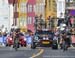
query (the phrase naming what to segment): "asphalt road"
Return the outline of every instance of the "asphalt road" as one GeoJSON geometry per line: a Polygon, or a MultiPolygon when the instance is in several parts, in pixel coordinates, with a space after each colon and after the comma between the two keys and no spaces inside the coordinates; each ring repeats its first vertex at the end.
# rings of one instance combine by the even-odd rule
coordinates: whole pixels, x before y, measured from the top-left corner
{"type": "Polygon", "coordinates": [[[23,47],[25,48],[19,48],[18,51],[15,51],[13,48],[9,47],[3,47],[1,48],[0,49],[0,58],[29,58],[35,54],[39,52],[39,49],[34,49],[34,50],[29,48],[23,47]]]}
{"type": "Polygon", "coordinates": [[[52,50],[51,48],[42,48],[44,49],[44,53],[42,54],[40,58],[75,58],[75,48],[70,48],[66,51],[64,51],[60,49],[56,50],[52,50]]]}
{"type": "Polygon", "coordinates": [[[17,50],[16,52],[13,48],[7,47],[2,47],[4,48],[0,48],[0,58],[75,58],[75,48],[71,48],[67,51],[63,52],[64,51],[59,49],[57,50],[53,50],[50,48],[43,48],[45,47],[42,48],[32,49],[24,47],[25,48],[19,48],[18,52],[17,50]]]}

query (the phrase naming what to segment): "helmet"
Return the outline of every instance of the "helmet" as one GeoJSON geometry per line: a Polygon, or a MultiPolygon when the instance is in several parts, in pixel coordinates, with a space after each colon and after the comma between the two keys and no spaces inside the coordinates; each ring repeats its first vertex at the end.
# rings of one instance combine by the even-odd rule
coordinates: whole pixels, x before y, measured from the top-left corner
{"type": "Polygon", "coordinates": [[[15,30],[16,33],[20,32],[20,28],[18,28],[16,29],[15,30]]]}

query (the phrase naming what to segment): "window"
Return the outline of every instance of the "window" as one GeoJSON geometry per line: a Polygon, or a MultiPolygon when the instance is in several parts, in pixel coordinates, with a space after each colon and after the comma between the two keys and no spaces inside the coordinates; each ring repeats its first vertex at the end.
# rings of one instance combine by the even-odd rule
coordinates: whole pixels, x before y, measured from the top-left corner
{"type": "Polygon", "coordinates": [[[20,26],[25,26],[26,24],[26,18],[25,17],[21,17],[20,20],[20,26]]]}
{"type": "Polygon", "coordinates": [[[73,2],[75,0],[66,0],[66,2],[73,2]]]}
{"type": "Polygon", "coordinates": [[[29,23],[32,24],[32,17],[29,18],[29,23]]]}
{"type": "Polygon", "coordinates": [[[62,6],[63,8],[62,2],[60,0],[58,7],[59,7],[59,11],[62,11],[62,6]]]}
{"type": "Polygon", "coordinates": [[[38,13],[38,4],[36,4],[35,8],[35,12],[38,13]]]}
{"type": "Polygon", "coordinates": [[[26,13],[27,12],[26,3],[22,2],[20,5],[20,9],[21,13],[26,13]]]}
{"type": "Polygon", "coordinates": [[[41,8],[39,10],[41,14],[42,10],[42,3],[40,3],[39,7],[41,8]]]}
{"type": "Polygon", "coordinates": [[[36,12],[36,5],[32,6],[34,7],[33,11],[36,12]]]}
{"type": "Polygon", "coordinates": [[[27,24],[32,24],[32,17],[28,17],[27,22],[27,24]]]}
{"type": "Polygon", "coordinates": [[[70,2],[73,2],[73,0],[70,0],[70,2]]]}
{"type": "Polygon", "coordinates": [[[33,17],[33,23],[35,23],[35,17],[33,17]]]}
{"type": "Polygon", "coordinates": [[[32,12],[33,10],[32,9],[32,5],[28,5],[28,12],[32,12]]]}
{"type": "Polygon", "coordinates": [[[66,2],[69,2],[69,0],[66,0],[66,2]]]}

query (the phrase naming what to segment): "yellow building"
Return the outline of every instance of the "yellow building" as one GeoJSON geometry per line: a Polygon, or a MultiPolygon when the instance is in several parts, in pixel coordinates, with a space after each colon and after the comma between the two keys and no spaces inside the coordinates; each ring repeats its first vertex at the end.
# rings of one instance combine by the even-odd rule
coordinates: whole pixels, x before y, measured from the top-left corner
{"type": "Polygon", "coordinates": [[[42,15],[42,18],[45,19],[45,0],[36,0],[36,5],[34,6],[35,14],[39,16],[42,15]]]}
{"type": "Polygon", "coordinates": [[[27,24],[26,26],[27,22],[26,24],[27,19],[26,21],[27,17],[27,7],[26,9],[27,0],[18,0],[18,13],[19,11],[18,23],[19,23],[18,26],[23,29],[26,28],[27,24]]]}
{"type": "Polygon", "coordinates": [[[57,15],[57,8],[56,1],[54,0],[45,0],[45,7],[46,13],[45,11],[46,20],[50,15],[52,17],[56,17],[57,15]]]}

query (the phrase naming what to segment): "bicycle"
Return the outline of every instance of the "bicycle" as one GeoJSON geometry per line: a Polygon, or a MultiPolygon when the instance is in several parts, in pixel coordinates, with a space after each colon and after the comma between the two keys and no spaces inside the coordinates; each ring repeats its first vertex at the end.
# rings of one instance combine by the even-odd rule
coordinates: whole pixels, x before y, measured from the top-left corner
{"type": "Polygon", "coordinates": [[[68,48],[68,46],[66,42],[64,40],[63,43],[63,51],[66,51],[68,48]]]}
{"type": "Polygon", "coordinates": [[[17,51],[19,47],[18,39],[16,38],[14,42],[14,46],[16,52],[17,51]]]}

